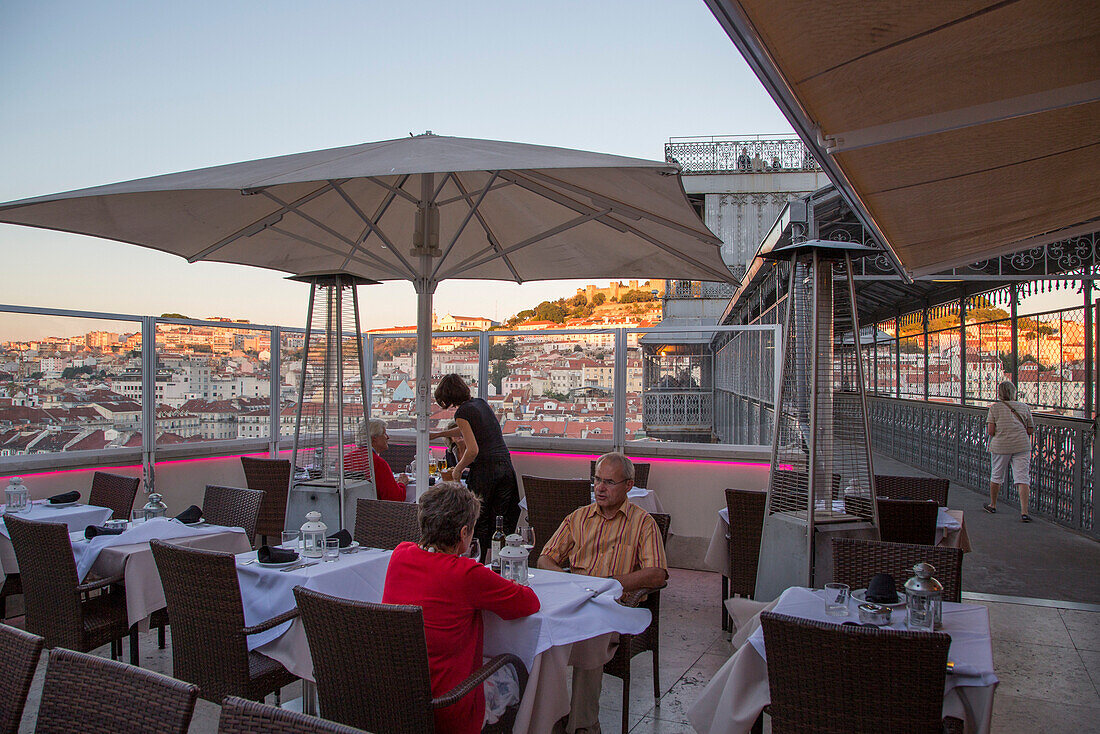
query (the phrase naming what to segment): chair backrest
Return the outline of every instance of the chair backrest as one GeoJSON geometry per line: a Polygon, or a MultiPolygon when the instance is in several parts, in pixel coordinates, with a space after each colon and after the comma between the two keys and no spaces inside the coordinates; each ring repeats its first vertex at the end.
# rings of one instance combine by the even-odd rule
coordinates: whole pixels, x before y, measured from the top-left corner
{"type": "Polygon", "coordinates": [[[729,520],[729,536],[728,540],[729,560],[729,576],[731,593],[751,598],[755,593],[758,563],[767,496],[767,492],[726,488],[725,494],[729,520]]]}
{"type": "Polygon", "coordinates": [[[950,484],[950,479],[938,477],[924,477],[885,475],[875,474],[875,494],[880,498],[918,500],[932,500],[942,507],[947,507],[950,484]]]}
{"type": "MultiPolygon", "coordinates": [[[[650,463],[636,462],[632,461],[635,471],[634,486],[650,489],[649,484],[650,463]]],[[[590,475],[595,476],[596,460],[590,460],[590,475]]]]}
{"type": "Polygon", "coordinates": [[[203,506],[203,517],[210,524],[243,528],[251,544],[256,532],[257,524],[264,495],[264,491],[249,489],[208,485],[205,491],[203,506]]]}
{"type": "Polygon", "coordinates": [[[950,636],[938,633],[923,633],[822,623],[764,611],[760,616],[767,653],[767,666],[771,701],[769,710],[773,732],[842,731],[881,731],[942,733],[942,708],[950,636]]]}
{"type": "Polygon", "coordinates": [[[79,649],[83,647],[83,612],[77,587],[79,583],[68,527],[62,523],[31,521],[9,514],[4,518],[18,563],[24,596],[26,630],[44,638],[46,648],[65,647],[79,649]]]}
{"type": "Polygon", "coordinates": [[[899,594],[904,594],[904,584],[912,575],[912,567],[918,563],[927,562],[933,565],[936,570],[934,577],[944,585],[944,597],[946,601],[961,602],[963,552],[960,548],[894,543],[869,540],[839,538],[833,540],[833,581],[849,585],[851,589],[866,588],[871,578],[878,573],[888,573],[894,577],[899,594]]]}
{"type": "Polygon", "coordinates": [[[129,520],[140,481],[140,477],[131,477],[96,471],[94,474],[88,500],[88,504],[112,509],[112,518],[117,519],[129,520]]]}
{"type": "Polygon", "coordinates": [[[239,691],[241,683],[249,680],[248,650],[243,629],[245,625],[243,606],[234,555],[173,545],[153,539],[150,543],[164,591],[172,633],[173,676],[197,684],[204,699],[216,702],[239,691]]]}
{"type": "Polygon", "coordinates": [[[23,711],[44,643],[43,638],[7,625],[0,624],[0,734],[14,734],[18,732],[23,711]]]}
{"type": "Polygon", "coordinates": [[[421,534],[418,519],[419,506],[415,503],[411,503],[369,499],[358,499],[356,505],[356,517],[353,538],[363,546],[391,550],[404,541],[419,542],[421,534]]]}
{"type": "Polygon", "coordinates": [[[93,729],[114,734],[139,734],[152,731],[167,734],[184,734],[188,730],[198,692],[196,686],[135,666],[91,655],[57,648],[50,653],[35,730],[36,734],[81,734],[93,729]]]}
{"type": "Polygon", "coordinates": [[[528,520],[535,532],[535,542],[531,554],[532,558],[537,560],[542,548],[550,539],[564,520],[571,512],[592,502],[592,487],[589,479],[565,479],[547,478],[523,475],[522,482],[527,503],[528,520]]]}
{"type": "Polygon", "coordinates": [[[285,520],[291,475],[290,461],[286,459],[266,459],[242,456],[241,460],[248,488],[264,492],[256,528],[258,534],[278,538],[285,527],[285,520]]]}
{"type": "Polygon", "coordinates": [[[880,540],[887,542],[935,545],[936,525],[939,507],[935,502],[923,500],[906,500],[878,498],[877,502],[879,522],[880,540]]]}
{"type": "Polygon", "coordinates": [[[299,585],[294,591],[312,656],[321,714],[324,718],[367,730],[397,734],[435,732],[432,697],[422,610],[416,606],[379,604],[341,599],[305,589],[299,585]]]}
{"type": "Polygon", "coordinates": [[[222,702],[221,712],[217,734],[368,734],[361,730],[275,706],[268,705],[230,696],[222,702]]]}
{"type": "Polygon", "coordinates": [[[384,459],[394,472],[400,473],[405,471],[407,466],[415,459],[416,453],[416,445],[411,445],[390,443],[385,451],[380,452],[381,457],[384,459]]]}
{"type": "Polygon", "coordinates": [[[662,537],[662,544],[667,545],[669,529],[670,528],[671,518],[670,514],[664,513],[650,513],[651,517],[656,521],[662,537]]]}

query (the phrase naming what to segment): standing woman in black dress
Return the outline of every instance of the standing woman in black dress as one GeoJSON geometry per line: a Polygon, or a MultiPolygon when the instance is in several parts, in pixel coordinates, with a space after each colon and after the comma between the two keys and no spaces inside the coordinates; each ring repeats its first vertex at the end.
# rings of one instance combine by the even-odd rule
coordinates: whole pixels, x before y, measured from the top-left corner
{"type": "Polygon", "coordinates": [[[496,515],[504,517],[504,533],[509,534],[515,531],[520,512],[518,484],[507,447],[497,418],[486,401],[480,398],[472,398],[469,388],[458,374],[448,374],[442,378],[434,393],[435,402],[443,409],[457,407],[454,417],[457,427],[429,433],[431,438],[463,436],[465,449],[455,469],[454,476],[460,477],[464,468],[470,468],[467,485],[482,501],[482,509],[474,530],[484,554],[490,546],[496,515]]]}

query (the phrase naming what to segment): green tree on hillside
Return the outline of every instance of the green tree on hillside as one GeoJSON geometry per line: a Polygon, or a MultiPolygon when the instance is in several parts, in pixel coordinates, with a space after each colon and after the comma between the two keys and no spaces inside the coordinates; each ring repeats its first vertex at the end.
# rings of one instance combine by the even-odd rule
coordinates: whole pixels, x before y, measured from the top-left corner
{"type": "Polygon", "coordinates": [[[592,297],[591,304],[593,307],[601,305],[606,302],[606,293],[598,292],[592,297]]]}
{"type": "Polygon", "coordinates": [[[567,315],[566,311],[562,306],[548,301],[543,301],[535,310],[535,316],[537,320],[542,320],[563,323],[567,315]]]}

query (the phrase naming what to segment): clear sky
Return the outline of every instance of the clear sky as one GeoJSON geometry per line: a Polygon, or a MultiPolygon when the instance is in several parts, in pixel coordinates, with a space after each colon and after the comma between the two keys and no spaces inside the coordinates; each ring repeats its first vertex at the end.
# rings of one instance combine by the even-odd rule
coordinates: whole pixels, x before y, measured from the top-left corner
{"type": "MultiPolygon", "coordinates": [[[[660,160],[669,136],[789,132],[789,126],[701,0],[411,3],[257,0],[162,2],[4,0],[0,8],[0,201],[237,161],[392,138],[422,132],[562,146],[660,160]]],[[[151,250],[87,237],[0,225],[0,250],[5,264],[0,303],[140,314],[179,312],[194,317],[221,315],[299,327],[305,319],[307,286],[285,282],[279,273],[223,264],[193,264],[151,250]]],[[[499,317],[573,291],[577,283],[488,284],[442,283],[436,295],[437,311],[499,317]]],[[[415,323],[415,297],[411,284],[398,283],[361,289],[361,314],[367,327],[415,323]]],[[[0,339],[20,336],[11,317],[0,320],[0,339]]]]}

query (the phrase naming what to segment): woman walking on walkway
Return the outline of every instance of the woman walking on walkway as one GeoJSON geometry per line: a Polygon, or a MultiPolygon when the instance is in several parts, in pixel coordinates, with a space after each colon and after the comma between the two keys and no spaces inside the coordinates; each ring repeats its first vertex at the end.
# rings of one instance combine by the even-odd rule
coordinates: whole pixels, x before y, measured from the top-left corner
{"type": "Polygon", "coordinates": [[[1000,489],[1010,466],[1019,497],[1022,522],[1029,522],[1029,500],[1031,437],[1034,432],[1034,421],[1028,405],[1016,400],[1017,388],[1012,382],[1007,380],[998,384],[997,391],[998,400],[990,405],[987,421],[991,459],[990,503],[983,506],[986,512],[995,513],[1000,489]]]}

